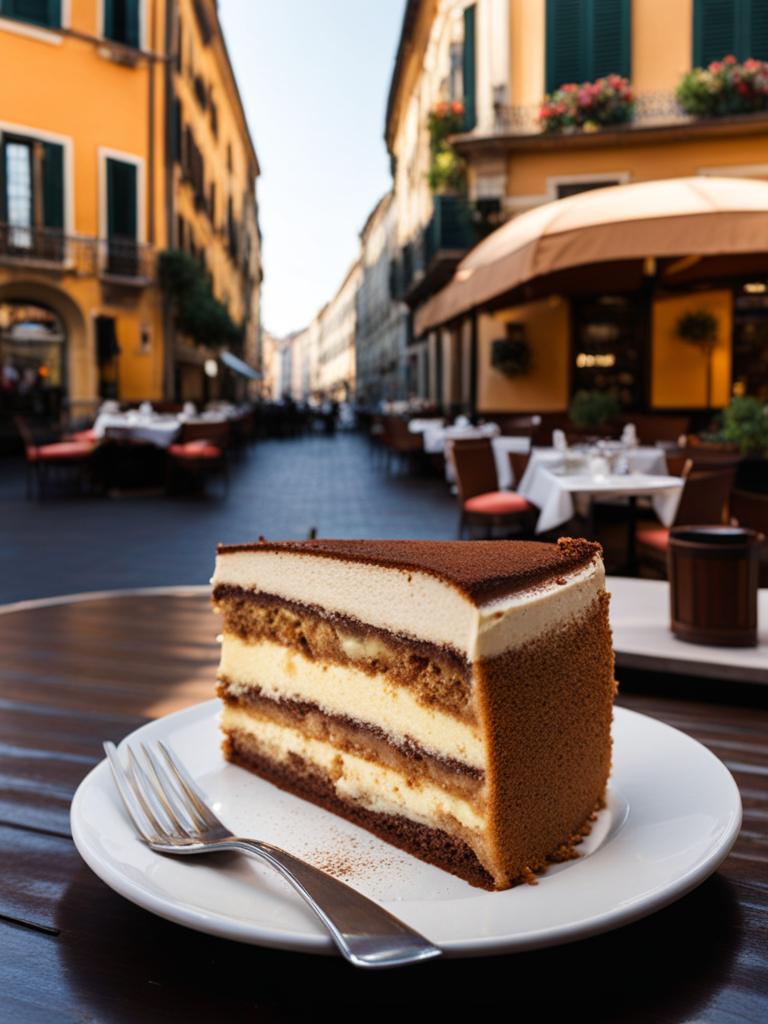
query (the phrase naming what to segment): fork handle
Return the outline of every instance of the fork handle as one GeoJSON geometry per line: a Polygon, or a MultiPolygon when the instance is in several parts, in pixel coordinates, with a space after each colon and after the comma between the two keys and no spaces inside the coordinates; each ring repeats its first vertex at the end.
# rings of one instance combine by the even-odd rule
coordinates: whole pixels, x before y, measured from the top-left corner
{"type": "Polygon", "coordinates": [[[249,853],[270,864],[296,889],[325,925],[343,956],[355,966],[370,968],[394,967],[438,957],[442,951],[414,930],[380,906],[351,887],[285,851],[266,842],[242,838],[218,841],[217,848],[238,850],[249,853]]]}

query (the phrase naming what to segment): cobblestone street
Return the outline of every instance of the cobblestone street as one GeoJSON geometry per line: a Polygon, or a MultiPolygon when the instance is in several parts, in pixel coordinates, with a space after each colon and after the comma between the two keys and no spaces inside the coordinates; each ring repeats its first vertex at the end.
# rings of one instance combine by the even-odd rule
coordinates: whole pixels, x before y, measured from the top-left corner
{"type": "Polygon", "coordinates": [[[40,502],[25,500],[23,462],[6,460],[0,469],[0,601],[6,602],[78,592],[145,586],[206,583],[211,575],[216,542],[249,542],[261,535],[275,539],[305,538],[313,526],[320,537],[454,538],[457,507],[441,479],[390,475],[374,462],[366,440],[355,434],[338,434],[334,439],[321,436],[256,442],[232,467],[229,495],[222,498],[216,481],[205,498],[171,498],[161,495],[102,498],[59,497],[40,502]]]}

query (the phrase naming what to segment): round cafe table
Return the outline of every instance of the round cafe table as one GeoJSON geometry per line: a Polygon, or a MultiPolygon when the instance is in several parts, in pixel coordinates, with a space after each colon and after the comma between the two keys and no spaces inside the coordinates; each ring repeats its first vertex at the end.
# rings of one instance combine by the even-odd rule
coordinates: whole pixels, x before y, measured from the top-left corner
{"type": "Polygon", "coordinates": [[[646,919],[607,934],[562,947],[498,957],[438,961],[394,971],[361,973],[338,957],[315,957],[232,943],[174,925],[125,901],[94,876],[77,855],[69,831],[69,803],[82,777],[102,759],[102,740],[118,740],[147,720],[212,697],[215,684],[218,621],[212,613],[206,586],[100,594],[21,604],[0,609],[0,732],[2,764],[0,874],[1,1018],[19,1024],[87,1021],[126,1024],[163,1022],[285,1020],[310,1007],[343,1005],[368,1012],[376,1006],[412,1008],[425,998],[470,996],[474,1006],[511,998],[515,1009],[568,1006],[583,998],[591,1020],[675,1024],[701,1019],[713,1024],[767,1019],[768,842],[764,827],[768,812],[768,712],[744,704],[732,685],[703,702],[693,690],[685,699],[669,695],[667,676],[651,675],[632,693],[622,680],[621,704],[673,724],[703,742],[731,768],[744,797],[744,825],[740,838],[718,872],[686,897],[646,919]]]}

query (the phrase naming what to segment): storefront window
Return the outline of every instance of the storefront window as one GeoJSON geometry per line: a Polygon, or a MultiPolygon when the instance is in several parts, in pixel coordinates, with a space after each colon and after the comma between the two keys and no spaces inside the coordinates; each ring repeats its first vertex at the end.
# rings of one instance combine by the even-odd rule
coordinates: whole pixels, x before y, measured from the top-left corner
{"type": "Polygon", "coordinates": [[[574,301],[573,310],[574,343],[572,380],[574,392],[580,390],[614,390],[619,398],[622,408],[626,410],[641,409],[644,404],[644,378],[645,348],[644,337],[646,318],[642,303],[634,296],[602,296],[574,301]]]}
{"type": "Polygon", "coordinates": [[[64,364],[65,332],[60,319],[50,310],[44,307],[20,303],[1,303],[0,311],[0,408],[5,412],[26,414],[53,418],[58,414],[64,385],[64,364]]]}

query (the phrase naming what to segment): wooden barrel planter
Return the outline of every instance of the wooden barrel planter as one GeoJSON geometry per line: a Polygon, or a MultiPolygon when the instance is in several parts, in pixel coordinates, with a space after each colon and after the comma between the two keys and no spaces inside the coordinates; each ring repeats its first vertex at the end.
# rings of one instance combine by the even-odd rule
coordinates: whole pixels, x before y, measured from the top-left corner
{"type": "Polygon", "coordinates": [[[668,575],[670,583],[671,629],[678,638],[688,642],[721,646],[753,646],[757,644],[757,602],[760,534],[753,530],[728,526],[687,526],[673,528],[670,532],[668,552],[668,575]]]}

